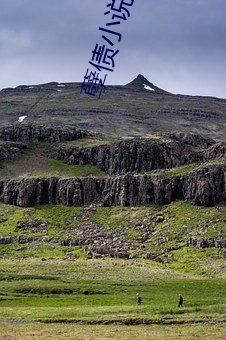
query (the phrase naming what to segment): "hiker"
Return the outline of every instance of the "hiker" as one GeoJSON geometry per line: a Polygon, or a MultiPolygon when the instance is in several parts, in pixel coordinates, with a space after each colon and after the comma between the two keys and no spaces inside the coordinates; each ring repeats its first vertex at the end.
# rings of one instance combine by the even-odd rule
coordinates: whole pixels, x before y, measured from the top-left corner
{"type": "Polygon", "coordinates": [[[181,294],[179,296],[179,302],[178,307],[180,307],[178,308],[183,307],[183,298],[181,294]]]}
{"type": "Polygon", "coordinates": [[[137,294],[137,305],[141,305],[142,303],[142,298],[138,292],[137,294]]]}

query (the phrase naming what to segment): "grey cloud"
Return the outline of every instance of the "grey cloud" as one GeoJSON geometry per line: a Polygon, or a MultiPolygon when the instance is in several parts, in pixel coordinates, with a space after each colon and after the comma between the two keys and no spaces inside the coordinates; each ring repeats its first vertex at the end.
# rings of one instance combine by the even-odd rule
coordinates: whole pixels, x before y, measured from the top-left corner
{"type": "MultiPolygon", "coordinates": [[[[122,41],[115,46],[119,51],[114,72],[108,74],[107,83],[120,84],[126,83],[139,73],[143,73],[147,78],[169,91],[194,94],[206,94],[226,97],[226,70],[225,66],[226,48],[225,38],[226,34],[225,14],[226,8],[226,2],[221,0],[135,0],[134,6],[130,8],[131,17],[116,28],[122,35],[122,41]]],[[[104,44],[98,27],[107,23],[104,14],[108,0],[83,0],[0,0],[0,69],[1,73],[0,88],[22,84],[56,81],[82,81],[90,59],[92,50],[96,43],[104,44]]]]}

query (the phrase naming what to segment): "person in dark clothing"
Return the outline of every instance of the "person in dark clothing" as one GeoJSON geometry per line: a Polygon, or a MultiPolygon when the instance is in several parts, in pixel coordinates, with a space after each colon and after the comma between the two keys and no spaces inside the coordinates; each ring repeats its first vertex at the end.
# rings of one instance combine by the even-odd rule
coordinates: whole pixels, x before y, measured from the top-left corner
{"type": "Polygon", "coordinates": [[[137,294],[137,305],[141,305],[142,303],[142,298],[138,292],[137,294]]]}
{"type": "Polygon", "coordinates": [[[181,294],[179,296],[179,302],[178,307],[180,307],[178,308],[183,307],[183,298],[181,294]]]}

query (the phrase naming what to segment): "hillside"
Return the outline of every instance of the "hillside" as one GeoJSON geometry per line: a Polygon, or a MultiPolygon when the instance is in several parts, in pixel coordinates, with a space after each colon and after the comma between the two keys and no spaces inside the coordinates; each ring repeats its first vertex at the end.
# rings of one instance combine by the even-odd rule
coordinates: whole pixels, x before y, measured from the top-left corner
{"type": "Polygon", "coordinates": [[[53,82],[48,84],[20,86],[13,89],[9,88],[0,91],[0,113],[1,119],[0,124],[16,123],[20,116],[27,115],[26,122],[48,123],[53,122],[59,124],[76,125],[77,128],[111,136],[147,136],[155,132],[192,132],[219,140],[225,140],[226,132],[226,99],[210,97],[193,96],[172,94],[158,87],[141,75],[135,79],[125,86],[107,86],[104,94],[98,99],[85,94],[80,94],[81,83],[60,83],[53,82]]]}
{"type": "Polygon", "coordinates": [[[31,206],[37,204],[55,203],[67,205],[82,206],[98,201],[105,206],[117,205],[131,206],[155,203],[160,205],[167,204],[177,199],[183,199],[193,204],[207,206],[213,205],[225,198],[225,159],[226,147],[224,143],[216,143],[212,140],[196,135],[179,133],[156,135],[148,138],[126,139],[120,141],[108,140],[104,137],[92,135],[87,132],[74,129],[34,125],[19,124],[0,129],[0,136],[2,140],[1,152],[2,164],[0,172],[2,178],[6,177],[0,183],[0,200],[5,203],[23,206],[31,206]],[[54,172],[54,167],[61,169],[61,173],[54,172]],[[81,145],[85,140],[86,146],[81,145]],[[88,168],[90,172],[85,172],[88,168]]]}
{"type": "Polygon", "coordinates": [[[73,340],[78,333],[82,339],[101,339],[103,333],[116,340],[121,332],[124,339],[139,339],[141,332],[144,339],[165,339],[167,333],[174,339],[184,337],[200,337],[200,332],[207,339],[224,339],[225,324],[226,230],[226,182],[225,99],[174,95],[156,86],[140,75],[135,80],[125,86],[110,86],[100,100],[79,94],[80,84],[63,84],[53,83],[34,86],[21,86],[15,89],[5,89],[0,92],[0,263],[0,315],[1,335],[5,338],[27,339],[49,337],[59,339],[63,333],[73,340]],[[178,294],[184,295],[184,307],[178,308],[178,294]],[[144,300],[141,306],[136,305],[136,296],[138,291],[144,300]],[[28,116],[24,121],[17,122],[20,116],[28,116]]]}
{"type": "Polygon", "coordinates": [[[120,140],[65,126],[21,123],[0,128],[0,153],[1,167],[0,171],[1,231],[0,242],[3,246],[2,254],[14,254],[14,248],[18,244],[17,251],[22,254],[37,254],[42,248],[46,249],[53,247],[58,256],[85,256],[98,257],[107,256],[127,258],[142,257],[165,263],[173,263],[179,259],[177,254],[190,253],[189,248],[212,249],[211,254],[218,253],[219,265],[222,263],[226,239],[225,228],[226,209],[224,203],[226,198],[225,173],[226,144],[193,134],[175,133],[156,134],[151,137],[120,140]],[[22,251],[21,245],[26,244],[26,252],[22,251]],[[38,250],[31,251],[36,243],[38,250]],[[201,207],[191,207],[191,203],[201,207]],[[4,204],[14,205],[19,207],[11,207],[4,204]]]}

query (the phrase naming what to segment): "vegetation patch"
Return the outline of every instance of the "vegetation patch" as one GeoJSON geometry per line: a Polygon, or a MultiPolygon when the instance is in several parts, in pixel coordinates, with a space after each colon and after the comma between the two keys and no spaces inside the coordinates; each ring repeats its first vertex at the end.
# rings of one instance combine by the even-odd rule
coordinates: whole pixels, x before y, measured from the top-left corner
{"type": "Polygon", "coordinates": [[[225,319],[225,305],[226,301],[225,286],[225,279],[219,279],[181,274],[151,261],[117,260],[113,259],[97,260],[76,260],[72,261],[55,259],[45,261],[29,258],[21,260],[14,258],[0,260],[2,272],[0,283],[0,319],[9,322],[13,320],[19,324],[22,319],[26,325],[26,320],[51,324],[58,323],[83,323],[88,325],[97,324],[107,325],[120,324],[129,325],[162,324],[185,324],[201,322],[209,323],[214,322],[222,323],[225,319]],[[179,293],[184,296],[184,307],[178,308],[179,293]],[[142,305],[137,307],[136,298],[137,291],[142,297],[142,305]]]}
{"type": "Polygon", "coordinates": [[[47,162],[49,168],[47,171],[35,170],[31,171],[30,173],[26,173],[23,177],[53,177],[55,176],[63,178],[79,176],[81,177],[94,176],[103,176],[105,173],[102,171],[96,166],[87,164],[85,165],[69,165],[60,160],[48,159],[47,162]]]}
{"type": "Polygon", "coordinates": [[[168,177],[180,175],[187,173],[193,170],[198,168],[201,165],[197,163],[192,163],[194,164],[190,164],[181,166],[174,168],[161,171],[157,174],[160,175],[162,177],[168,177]]]}

